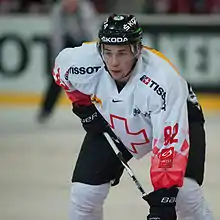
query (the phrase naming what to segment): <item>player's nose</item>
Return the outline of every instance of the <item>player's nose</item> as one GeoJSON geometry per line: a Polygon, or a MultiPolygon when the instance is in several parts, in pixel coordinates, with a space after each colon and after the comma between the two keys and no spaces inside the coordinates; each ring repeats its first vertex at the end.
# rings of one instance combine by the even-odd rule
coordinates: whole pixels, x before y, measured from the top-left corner
{"type": "Polygon", "coordinates": [[[119,64],[119,59],[118,61],[117,56],[112,56],[111,63],[112,66],[118,66],[119,64]]]}

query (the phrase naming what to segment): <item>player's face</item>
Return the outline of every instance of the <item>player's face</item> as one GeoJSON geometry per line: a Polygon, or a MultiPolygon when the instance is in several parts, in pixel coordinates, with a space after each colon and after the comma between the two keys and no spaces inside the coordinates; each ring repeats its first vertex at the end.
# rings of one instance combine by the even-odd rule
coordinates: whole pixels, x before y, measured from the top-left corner
{"type": "Polygon", "coordinates": [[[103,52],[103,57],[107,67],[113,79],[114,79],[117,81],[126,81],[129,79],[130,75],[131,74],[127,74],[130,72],[134,62],[134,56],[129,45],[104,45],[103,52]]]}

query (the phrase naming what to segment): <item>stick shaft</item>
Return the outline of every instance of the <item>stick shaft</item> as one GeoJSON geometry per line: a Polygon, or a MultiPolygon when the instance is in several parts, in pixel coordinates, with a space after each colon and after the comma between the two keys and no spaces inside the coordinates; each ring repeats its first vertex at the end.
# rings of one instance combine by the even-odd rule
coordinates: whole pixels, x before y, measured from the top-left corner
{"type": "Polygon", "coordinates": [[[132,170],[125,160],[124,159],[121,152],[120,152],[115,143],[108,133],[106,132],[103,133],[105,137],[114,151],[117,156],[127,172],[132,179],[133,181],[136,185],[139,190],[142,194],[142,197],[146,195],[146,192],[145,191],[138,180],[137,179],[132,170]]]}

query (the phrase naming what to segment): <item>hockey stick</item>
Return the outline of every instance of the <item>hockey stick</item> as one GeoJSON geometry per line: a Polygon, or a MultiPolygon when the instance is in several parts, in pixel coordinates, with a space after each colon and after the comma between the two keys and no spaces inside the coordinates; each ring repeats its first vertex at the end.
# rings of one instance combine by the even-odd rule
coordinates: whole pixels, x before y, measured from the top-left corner
{"type": "Polygon", "coordinates": [[[106,132],[103,133],[108,142],[112,148],[122,164],[129,175],[132,179],[133,181],[136,185],[139,191],[141,192],[142,196],[143,197],[147,195],[145,191],[138,180],[137,179],[132,170],[125,160],[124,159],[121,152],[119,150],[114,142],[114,141],[119,142],[119,140],[117,139],[113,140],[111,136],[106,132]]]}

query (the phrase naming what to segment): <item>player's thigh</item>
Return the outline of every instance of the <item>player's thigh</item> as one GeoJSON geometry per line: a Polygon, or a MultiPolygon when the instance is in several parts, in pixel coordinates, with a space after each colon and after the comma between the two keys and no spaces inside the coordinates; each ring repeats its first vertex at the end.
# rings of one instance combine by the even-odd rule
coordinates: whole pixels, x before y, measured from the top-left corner
{"type": "Polygon", "coordinates": [[[72,182],[79,182],[93,185],[97,185],[110,182],[112,180],[121,176],[123,171],[123,167],[109,144],[105,138],[103,134],[97,134],[87,133],[84,139],[73,173],[72,182]]]}
{"type": "Polygon", "coordinates": [[[213,220],[212,215],[209,210],[206,204],[205,200],[203,196],[202,190],[198,183],[194,180],[189,178],[184,178],[184,183],[182,187],[180,188],[177,196],[176,207],[178,218],[178,219],[185,220],[213,220]]]}

